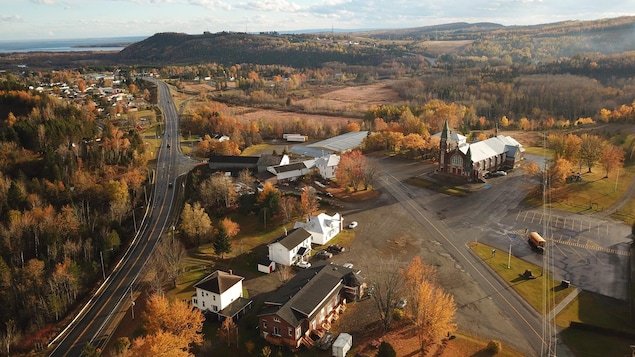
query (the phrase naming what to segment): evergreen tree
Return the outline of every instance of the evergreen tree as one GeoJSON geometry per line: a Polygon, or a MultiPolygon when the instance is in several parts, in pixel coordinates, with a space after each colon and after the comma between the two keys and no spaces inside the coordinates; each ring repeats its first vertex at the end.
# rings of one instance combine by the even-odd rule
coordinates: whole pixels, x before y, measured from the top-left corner
{"type": "Polygon", "coordinates": [[[377,352],[376,357],[395,357],[397,356],[396,352],[393,347],[389,343],[385,342],[381,342],[377,352]]]}
{"type": "Polygon", "coordinates": [[[221,224],[218,229],[218,232],[213,243],[214,250],[215,254],[220,255],[223,259],[225,253],[231,252],[232,247],[225,227],[221,224]]]}

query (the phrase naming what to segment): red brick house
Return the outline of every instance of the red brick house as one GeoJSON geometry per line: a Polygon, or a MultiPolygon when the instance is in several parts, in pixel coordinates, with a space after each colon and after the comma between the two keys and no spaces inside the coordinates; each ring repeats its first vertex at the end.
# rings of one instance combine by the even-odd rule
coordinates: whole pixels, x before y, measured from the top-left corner
{"type": "Polygon", "coordinates": [[[265,301],[265,306],[258,317],[261,336],[269,343],[279,346],[287,346],[294,350],[303,345],[308,348],[312,347],[317,339],[330,329],[332,322],[338,319],[340,314],[346,309],[346,301],[356,301],[363,296],[366,285],[363,278],[357,271],[334,264],[326,264],[312,267],[301,271],[265,301]]]}

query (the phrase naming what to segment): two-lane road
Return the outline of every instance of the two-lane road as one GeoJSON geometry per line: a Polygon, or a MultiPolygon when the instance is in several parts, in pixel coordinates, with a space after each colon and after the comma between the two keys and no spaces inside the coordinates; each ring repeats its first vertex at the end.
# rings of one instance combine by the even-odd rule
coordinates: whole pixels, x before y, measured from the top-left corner
{"type": "Polygon", "coordinates": [[[188,158],[184,157],[178,149],[178,115],[167,86],[162,82],[154,81],[159,87],[159,102],[164,114],[165,133],[157,158],[154,192],[149,199],[145,214],[135,238],[111,274],[77,316],[49,346],[51,348],[50,356],[80,356],[87,343],[102,348],[110,337],[109,335],[127,309],[131,307],[137,289],[138,277],[162,234],[169,227],[171,211],[177,190],[175,183],[176,177],[184,172],[183,168],[192,164],[188,158]],[[184,167],[183,163],[191,163],[184,167]]]}

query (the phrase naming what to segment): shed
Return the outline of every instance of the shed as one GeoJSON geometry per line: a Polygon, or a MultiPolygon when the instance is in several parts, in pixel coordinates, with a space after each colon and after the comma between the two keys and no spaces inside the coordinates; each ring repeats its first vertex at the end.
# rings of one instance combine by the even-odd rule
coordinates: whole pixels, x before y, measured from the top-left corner
{"type": "Polygon", "coordinates": [[[352,348],[352,335],[345,333],[341,333],[335,341],[332,346],[332,357],[345,357],[347,352],[352,348]]]}
{"type": "Polygon", "coordinates": [[[258,271],[269,274],[270,273],[272,273],[275,269],[275,262],[272,261],[267,258],[263,258],[259,260],[258,265],[258,271]]]}

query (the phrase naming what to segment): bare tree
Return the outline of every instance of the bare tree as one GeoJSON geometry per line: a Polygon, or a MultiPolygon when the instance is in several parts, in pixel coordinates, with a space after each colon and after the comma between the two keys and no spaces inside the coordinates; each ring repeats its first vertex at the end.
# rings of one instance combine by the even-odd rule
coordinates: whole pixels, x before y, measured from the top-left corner
{"type": "Polygon", "coordinates": [[[278,273],[279,280],[284,283],[285,282],[289,280],[291,276],[291,267],[286,265],[278,264],[276,266],[276,270],[278,273]]]}
{"type": "Polygon", "coordinates": [[[298,202],[297,198],[290,196],[283,196],[280,200],[280,210],[283,216],[283,220],[285,224],[291,221],[291,220],[295,215],[297,210],[298,202]]]}
{"type": "Polygon", "coordinates": [[[372,262],[365,270],[368,274],[369,284],[374,290],[372,297],[375,303],[376,308],[383,326],[384,333],[389,330],[392,319],[392,311],[396,303],[403,293],[404,285],[404,279],[400,272],[402,265],[396,258],[383,258],[372,262]]]}
{"type": "Polygon", "coordinates": [[[6,332],[0,336],[0,340],[1,339],[6,351],[7,356],[11,355],[10,354],[10,349],[11,345],[18,341],[19,337],[19,331],[18,331],[14,320],[10,319],[5,323],[6,327],[6,332]]]}
{"type": "Polygon", "coordinates": [[[157,248],[156,253],[162,261],[162,267],[165,271],[165,276],[173,282],[173,286],[176,288],[178,277],[182,271],[183,264],[187,256],[187,253],[182,243],[178,240],[173,238],[163,238],[160,242],[157,248]]]}

